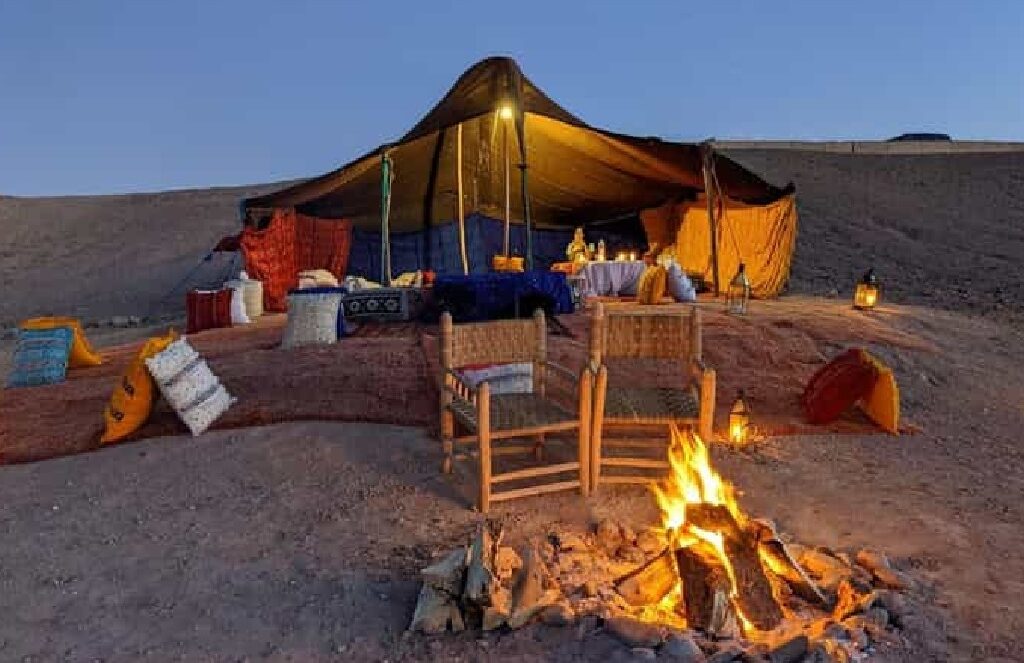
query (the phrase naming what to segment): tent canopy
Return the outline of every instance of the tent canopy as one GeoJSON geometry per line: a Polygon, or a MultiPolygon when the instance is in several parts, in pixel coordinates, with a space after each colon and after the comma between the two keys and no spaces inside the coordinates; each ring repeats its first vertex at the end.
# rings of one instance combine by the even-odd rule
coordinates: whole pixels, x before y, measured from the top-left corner
{"type": "MultiPolygon", "coordinates": [[[[524,76],[515,61],[506,57],[491,57],[476,64],[463,74],[442,100],[398,142],[381,147],[329,173],[270,194],[242,201],[244,212],[290,207],[307,216],[350,219],[356,229],[379,229],[381,214],[381,156],[385,151],[392,157],[395,177],[391,196],[390,227],[392,232],[414,232],[457,218],[459,126],[461,130],[463,194],[466,211],[504,218],[506,167],[510,169],[512,219],[523,219],[521,182],[516,169],[525,162],[529,174],[528,195],[535,227],[560,228],[617,218],[672,201],[693,199],[704,190],[701,146],[618,134],[590,126],[558,105],[524,76]]],[[[723,155],[714,154],[714,165],[721,192],[731,199],[749,204],[768,204],[793,191],[772,186],[723,155]]]]}

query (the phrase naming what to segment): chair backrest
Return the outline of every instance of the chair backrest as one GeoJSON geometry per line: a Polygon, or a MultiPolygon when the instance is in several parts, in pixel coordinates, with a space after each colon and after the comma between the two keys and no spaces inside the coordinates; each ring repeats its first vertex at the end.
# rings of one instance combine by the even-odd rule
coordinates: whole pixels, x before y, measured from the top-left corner
{"type": "Polygon", "coordinates": [[[596,364],[608,359],[677,359],[684,363],[701,358],[702,348],[700,312],[698,306],[639,306],[598,304],[592,318],[590,345],[590,360],[596,364]]]}
{"type": "Polygon", "coordinates": [[[440,333],[441,368],[456,369],[472,364],[531,363],[537,364],[546,361],[546,326],[544,312],[538,309],[531,319],[504,320],[454,325],[450,314],[446,312],[441,316],[440,333]]]}

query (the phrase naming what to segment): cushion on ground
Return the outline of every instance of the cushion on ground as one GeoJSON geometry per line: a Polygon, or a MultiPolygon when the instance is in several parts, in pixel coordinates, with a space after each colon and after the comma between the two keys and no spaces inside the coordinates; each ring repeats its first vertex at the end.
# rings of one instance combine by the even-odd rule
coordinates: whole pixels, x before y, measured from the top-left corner
{"type": "MultiPolygon", "coordinates": [[[[576,422],[577,418],[575,414],[553,402],[538,395],[516,393],[508,394],[492,395],[490,406],[491,430],[496,431],[511,430],[576,422]]],[[[458,421],[472,430],[476,430],[477,426],[476,409],[465,401],[457,400],[452,405],[452,412],[458,421]]]]}
{"type": "Polygon", "coordinates": [[[825,424],[834,421],[855,403],[868,395],[877,380],[878,369],[864,350],[857,348],[851,348],[834,358],[812,376],[801,397],[806,422],[813,424],[825,424]]]}
{"type": "Polygon", "coordinates": [[[20,329],[14,352],[12,368],[7,381],[7,388],[13,388],[45,385],[63,382],[65,378],[74,335],[72,329],[63,326],[49,329],[20,329]]]}
{"type": "Polygon", "coordinates": [[[884,430],[895,435],[899,435],[900,405],[900,399],[899,390],[892,369],[868,353],[877,373],[877,377],[869,392],[860,402],[860,407],[871,420],[884,430]]]}
{"type": "Polygon", "coordinates": [[[124,439],[139,429],[146,421],[151,413],[155,392],[155,386],[145,364],[145,360],[161,352],[177,338],[177,334],[172,331],[165,336],[150,338],[144,344],[119,380],[104,411],[105,431],[100,441],[104,444],[116,442],[124,439]]]}
{"type": "Polygon", "coordinates": [[[604,412],[604,417],[613,419],[660,420],[665,421],[696,418],[699,413],[699,399],[696,392],[689,390],[649,387],[634,388],[609,386],[607,390],[604,412]]]}
{"type": "Polygon", "coordinates": [[[73,337],[68,364],[68,368],[76,368],[102,365],[102,360],[98,353],[93,349],[86,336],[78,319],[71,317],[40,317],[27,320],[19,325],[21,329],[49,329],[61,327],[66,327],[72,329],[73,337]]]}
{"type": "Polygon", "coordinates": [[[322,345],[335,343],[339,336],[339,324],[344,332],[344,318],[340,309],[344,288],[313,288],[302,290],[295,290],[288,294],[288,314],[287,325],[281,346],[285,349],[307,345],[322,345]]]}
{"type": "Polygon", "coordinates": [[[191,346],[184,337],[167,346],[165,350],[144,361],[164,397],[177,413],[193,435],[199,435],[227,410],[234,401],[206,363],[191,346]]]}

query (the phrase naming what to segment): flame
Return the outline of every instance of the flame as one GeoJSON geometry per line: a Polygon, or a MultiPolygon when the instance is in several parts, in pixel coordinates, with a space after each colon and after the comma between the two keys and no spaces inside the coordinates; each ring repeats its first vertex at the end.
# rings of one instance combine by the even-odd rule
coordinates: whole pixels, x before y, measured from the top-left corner
{"type": "MultiPolygon", "coordinates": [[[[725,506],[741,528],[746,522],[737,502],[734,487],[713,469],[707,447],[697,434],[683,434],[674,425],[671,430],[671,443],[669,451],[670,475],[659,485],[654,485],[653,490],[661,513],[663,526],[669,533],[669,540],[678,548],[688,547],[698,542],[707,543],[714,551],[718,562],[725,568],[732,587],[731,598],[736,596],[736,586],[735,574],[725,549],[724,536],[719,532],[708,531],[686,521],[687,506],[693,504],[707,504],[725,506]]],[[[755,629],[737,607],[735,611],[738,616],[744,633],[750,633],[755,629]]]]}

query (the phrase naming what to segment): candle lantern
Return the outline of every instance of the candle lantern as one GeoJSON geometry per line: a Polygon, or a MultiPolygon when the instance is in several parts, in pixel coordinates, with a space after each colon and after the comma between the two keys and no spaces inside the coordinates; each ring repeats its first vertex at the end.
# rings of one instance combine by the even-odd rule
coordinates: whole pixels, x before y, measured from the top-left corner
{"type": "Polygon", "coordinates": [[[637,259],[637,251],[635,250],[631,250],[628,255],[628,259],[631,261],[636,261],[637,259]]]}
{"type": "Polygon", "coordinates": [[[750,423],[750,413],[746,404],[743,391],[741,390],[737,392],[737,397],[732,406],[729,415],[729,421],[728,425],[729,429],[728,437],[730,442],[735,445],[742,446],[748,442],[750,423]]]}
{"type": "Polygon", "coordinates": [[[871,309],[876,306],[880,297],[880,285],[872,267],[868,270],[857,284],[855,289],[854,298],[854,308],[862,310],[871,309]]]}
{"type": "Polygon", "coordinates": [[[745,271],[745,267],[744,263],[740,263],[737,273],[730,282],[727,290],[726,309],[728,313],[741,315],[746,313],[750,294],[751,287],[745,271]]]}

